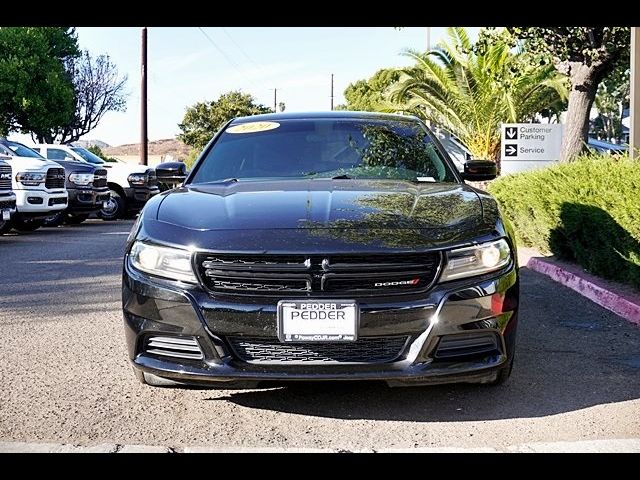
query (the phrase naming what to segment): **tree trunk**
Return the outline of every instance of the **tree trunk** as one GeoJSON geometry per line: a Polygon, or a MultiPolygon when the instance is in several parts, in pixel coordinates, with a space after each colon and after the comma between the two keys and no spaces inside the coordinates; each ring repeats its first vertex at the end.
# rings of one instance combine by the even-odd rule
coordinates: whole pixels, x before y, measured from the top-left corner
{"type": "Polygon", "coordinates": [[[581,63],[570,62],[570,76],[571,90],[569,95],[568,108],[564,129],[563,140],[560,160],[564,162],[572,160],[583,151],[588,140],[589,116],[596,94],[599,81],[597,70],[581,63]]]}

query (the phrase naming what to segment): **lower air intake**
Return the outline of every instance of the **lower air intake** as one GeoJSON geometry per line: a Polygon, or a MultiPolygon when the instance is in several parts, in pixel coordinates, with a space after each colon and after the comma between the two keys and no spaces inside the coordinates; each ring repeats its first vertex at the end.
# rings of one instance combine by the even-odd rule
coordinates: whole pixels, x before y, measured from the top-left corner
{"type": "Polygon", "coordinates": [[[147,338],[145,348],[146,353],[162,356],[198,360],[202,360],[204,357],[197,340],[193,337],[176,337],[152,336],[147,338]]]}
{"type": "Polygon", "coordinates": [[[435,358],[439,360],[444,360],[455,359],[465,357],[480,357],[499,353],[499,344],[497,335],[488,331],[487,333],[468,335],[446,335],[441,338],[435,353],[435,358]]]}

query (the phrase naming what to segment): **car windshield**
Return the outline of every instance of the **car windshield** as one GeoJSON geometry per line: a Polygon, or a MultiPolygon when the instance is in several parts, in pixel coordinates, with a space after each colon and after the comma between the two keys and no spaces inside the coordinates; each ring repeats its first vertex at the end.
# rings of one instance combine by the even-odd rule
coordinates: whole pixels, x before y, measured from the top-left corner
{"type": "Polygon", "coordinates": [[[20,143],[12,141],[6,140],[1,143],[12,152],[11,155],[23,157],[35,158],[41,160],[46,160],[41,155],[32,149],[20,143]]]}
{"type": "Polygon", "coordinates": [[[334,119],[284,119],[277,121],[262,121],[248,122],[232,125],[223,132],[198,166],[191,183],[203,183],[230,180],[322,178],[341,179],[394,179],[424,182],[457,182],[456,178],[446,162],[441,156],[427,131],[418,122],[406,120],[334,119]]]}
{"type": "Polygon", "coordinates": [[[105,162],[101,158],[89,151],[84,148],[80,147],[71,147],[72,150],[79,155],[86,161],[93,164],[104,164],[105,162]]]}

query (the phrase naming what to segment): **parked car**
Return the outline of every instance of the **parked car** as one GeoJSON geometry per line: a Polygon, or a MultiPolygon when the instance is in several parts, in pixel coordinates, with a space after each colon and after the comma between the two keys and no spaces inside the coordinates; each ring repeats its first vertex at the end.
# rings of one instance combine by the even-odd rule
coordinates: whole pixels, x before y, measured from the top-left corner
{"type": "Polygon", "coordinates": [[[24,232],[33,231],[42,226],[46,218],[66,208],[68,203],[68,195],[65,185],[65,172],[63,167],[56,163],[42,158],[37,158],[21,155],[5,145],[6,139],[0,137],[0,152],[5,160],[12,168],[12,189],[16,196],[16,213],[12,216],[11,220],[4,225],[1,233],[5,233],[12,228],[24,232]]]}
{"type": "Polygon", "coordinates": [[[8,223],[16,210],[16,198],[15,194],[12,190],[12,170],[10,165],[2,160],[10,159],[10,156],[0,155],[0,233],[8,223]]]}
{"type": "Polygon", "coordinates": [[[115,162],[116,163],[106,162],[96,155],[84,148],[66,145],[39,144],[32,147],[42,155],[51,160],[76,161],[88,163],[101,168],[107,169],[107,183],[110,190],[110,198],[102,209],[97,214],[105,220],[113,220],[133,216],[139,212],[150,198],[159,193],[159,190],[154,169],[146,166],[115,162]]]}
{"type": "MultiPolygon", "coordinates": [[[[58,160],[57,163],[65,169],[65,184],[68,194],[68,201],[67,208],[58,211],[44,222],[44,226],[56,226],[65,222],[71,224],[78,224],[83,222],[92,214],[103,208],[105,203],[109,201],[109,189],[107,185],[107,170],[85,163],[86,162],[58,160]]],[[[21,143],[4,139],[0,143],[18,155],[25,157],[44,159],[39,153],[21,143]]]]}
{"type": "MultiPolygon", "coordinates": [[[[239,118],[225,125],[210,143],[180,187],[162,193],[146,204],[126,243],[123,277],[123,311],[129,356],[140,381],[154,385],[197,384],[231,388],[253,386],[262,381],[321,380],[382,380],[393,386],[456,382],[502,383],[509,377],[514,359],[519,293],[518,266],[513,230],[490,195],[466,184],[464,180],[486,180],[496,177],[495,162],[468,160],[461,175],[437,139],[417,117],[344,111],[312,114],[287,113],[239,118]]],[[[177,169],[157,166],[159,181],[177,177],[177,169]]]]}

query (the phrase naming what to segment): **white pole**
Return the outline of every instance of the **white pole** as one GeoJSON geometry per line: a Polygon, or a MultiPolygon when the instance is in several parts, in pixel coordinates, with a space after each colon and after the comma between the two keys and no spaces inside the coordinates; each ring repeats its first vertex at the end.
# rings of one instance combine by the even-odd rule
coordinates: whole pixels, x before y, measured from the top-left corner
{"type": "Polygon", "coordinates": [[[640,153],[640,31],[640,27],[631,27],[631,47],[630,84],[631,88],[630,99],[630,129],[629,142],[631,158],[637,158],[640,153]]]}

